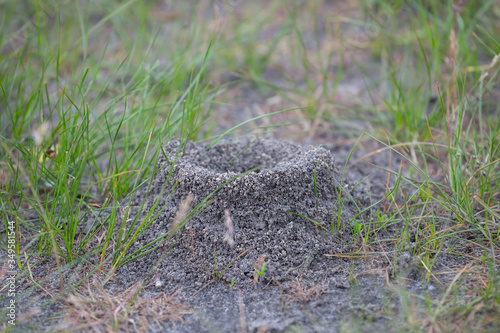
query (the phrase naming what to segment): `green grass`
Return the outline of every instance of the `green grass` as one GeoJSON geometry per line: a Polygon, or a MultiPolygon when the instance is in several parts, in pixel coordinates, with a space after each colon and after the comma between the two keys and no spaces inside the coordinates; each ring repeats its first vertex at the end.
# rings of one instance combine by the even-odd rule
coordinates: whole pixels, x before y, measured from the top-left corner
{"type": "MultiPolygon", "coordinates": [[[[126,20],[136,19],[128,4],[118,6],[95,24],[92,30],[85,27],[93,10],[78,7],[73,17],[66,17],[66,24],[62,25],[59,13],[51,13],[57,22],[37,29],[36,34],[2,63],[3,73],[1,85],[3,96],[2,122],[6,124],[2,129],[2,154],[7,171],[6,190],[3,194],[4,220],[8,220],[6,215],[27,222],[26,215],[32,208],[41,219],[42,226],[38,241],[40,253],[50,253],[53,246],[60,247],[54,238],[59,235],[65,243],[55,253],[72,262],[76,253],[84,249],[92,234],[77,245],[73,243],[77,224],[82,221],[81,211],[86,210],[91,202],[102,204],[101,209],[113,209],[109,223],[111,231],[116,220],[117,201],[150,178],[159,146],[173,137],[196,140],[201,125],[207,120],[216,91],[202,80],[211,50],[209,43],[204,56],[187,65],[179,54],[171,68],[158,69],[149,58],[155,45],[159,27],[149,26],[139,20],[139,35],[125,44],[125,48],[113,57],[108,54],[111,40],[120,36],[111,36],[92,45],[101,51],[86,55],[91,33],[100,34],[99,25],[107,21],[120,25],[126,20]],[[31,209],[25,210],[20,205],[26,200],[31,209]],[[72,21],[81,21],[82,27],[72,25],[72,21]],[[51,40],[49,36],[59,37],[51,40]]],[[[108,231],[103,251],[104,255],[111,236],[108,231]]],[[[9,20],[4,20],[5,29],[12,26],[9,20]]],[[[6,8],[14,14],[20,12],[15,8],[6,8]]]]}
{"type": "MultiPolygon", "coordinates": [[[[60,274],[86,257],[89,251],[96,251],[102,263],[91,271],[111,275],[117,267],[161,246],[171,233],[130,254],[131,245],[155,218],[153,211],[127,225],[130,202],[136,189],[151,185],[163,144],[172,139],[216,142],[230,134],[244,135],[252,131],[251,123],[266,134],[291,121],[295,132],[307,138],[323,128],[345,134],[355,149],[375,140],[407,165],[388,170],[395,183],[380,202],[388,209],[375,212],[376,202],[369,207],[359,207],[355,218],[345,224],[366,255],[382,243],[396,255],[408,251],[417,261],[424,281],[437,283],[435,264],[444,250],[473,263],[456,273],[457,278],[446,285],[441,299],[411,295],[399,289],[400,301],[407,309],[391,317],[403,330],[440,329],[487,329],[498,327],[499,303],[498,270],[500,203],[499,185],[500,119],[499,73],[500,69],[500,5],[495,1],[421,1],[363,0],[356,9],[329,16],[328,3],[320,0],[305,3],[273,1],[263,10],[260,4],[225,6],[218,21],[209,2],[163,6],[160,2],[106,1],[96,4],[53,0],[44,2],[12,1],[0,2],[0,212],[6,231],[11,220],[16,221],[16,253],[22,274],[29,274],[23,257],[36,254],[57,260],[60,274]],[[242,98],[235,91],[256,91],[262,99],[263,113],[232,124],[222,111],[242,98]],[[77,237],[78,230],[92,214],[96,222],[84,236],[77,237]],[[469,247],[483,254],[479,257],[469,254],[462,245],[449,246],[466,238],[469,247]],[[466,288],[468,276],[478,276],[482,287],[466,288]],[[353,95],[347,87],[353,78],[364,82],[353,95]],[[400,232],[393,239],[387,236],[392,227],[400,232]],[[32,231],[27,240],[20,229],[32,231]],[[465,290],[471,293],[469,298],[459,297],[465,290]],[[277,106],[268,101],[280,97],[277,106]],[[425,306],[412,301],[420,297],[425,306]]],[[[338,192],[338,210],[328,233],[341,230],[342,199],[356,203],[347,190],[338,192]]],[[[210,200],[209,196],[183,219],[180,228],[210,200]]],[[[348,173],[349,159],[343,171],[348,173]]]]}

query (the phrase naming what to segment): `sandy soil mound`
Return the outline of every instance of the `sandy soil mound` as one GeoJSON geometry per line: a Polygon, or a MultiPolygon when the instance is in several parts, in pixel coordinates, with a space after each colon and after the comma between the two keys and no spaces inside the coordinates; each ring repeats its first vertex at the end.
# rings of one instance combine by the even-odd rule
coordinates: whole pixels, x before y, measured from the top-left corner
{"type": "MultiPolygon", "coordinates": [[[[266,268],[260,282],[273,281],[282,282],[288,280],[296,274],[297,269],[311,278],[323,277],[331,267],[332,261],[323,254],[349,251],[349,227],[346,222],[355,210],[353,202],[362,203],[367,202],[359,189],[351,192],[355,199],[343,194],[341,220],[342,237],[336,227],[332,232],[332,220],[337,225],[337,218],[340,177],[338,168],[331,152],[321,147],[305,146],[285,141],[260,138],[248,138],[219,144],[208,149],[206,144],[187,143],[181,148],[178,141],[173,141],[164,147],[165,154],[159,161],[159,171],[149,192],[144,191],[135,197],[136,206],[146,196],[145,212],[159,199],[155,213],[164,207],[159,216],[137,241],[133,251],[150,242],[168,231],[181,204],[190,195],[194,196],[192,208],[215,192],[204,209],[193,217],[185,227],[164,248],[173,242],[177,242],[159,268],[159,273],[164,281],[177,282],[199,282],[216,277],[226,281],[251,282],[254,278],[255,267],[261,267],[258,259],[265,255],[266,268]],[[228,231],[226,209],[229,214],[234,232],[234,248],[230,247],[227,238],[228,231]],[[175,166],[167,184],[171,163],[176,160],[175,166]],[[257,167],[258,169],[238,178],[243,173],[257,167]],[[165,190],[160,197],[160,192],[165,185],[165,190]]],[[[144,274],[157,263],[163,249],[159,249],[126,266],[131,276],[144,274]]]]}

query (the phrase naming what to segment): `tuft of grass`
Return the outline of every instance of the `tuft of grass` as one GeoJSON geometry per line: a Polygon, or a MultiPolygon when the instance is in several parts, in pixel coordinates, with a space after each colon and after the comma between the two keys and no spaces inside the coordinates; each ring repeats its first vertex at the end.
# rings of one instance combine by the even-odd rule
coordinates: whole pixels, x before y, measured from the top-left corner
{"type": "MultiPolygon", "coordinates": [[[[211,38],[204,56],[187,63],[182,54],[169,54],[171,65],[165,66],[154,60],[165,45],[156,40],[162,25],[149,22],[146,18],[151,9],[147,5],[130,1],[119,5],[101,4],[102,8],[84,7],[80,3],[51,8],[50,3],[25,9],[17,3],[5,3],[2,30],[14,33],[18,28],[22,45],[14,37],[2,39],[0,47],[8,55],[2,63],[0,86],[2,97],[0,157],[2,165],[2,219],[5,223],[14,219],[23,228],[41,231],[36,235],[38,252],[46,255],[53,253],[66,262],[72,262],[88,247],[90,242],[103,227],[107,231],[102,246],[102,262],[114,235],[115,226],[121,224],[122,231],[128,218],[128,212],[121,214],[121,199],[152,179],[159,150],[164,142],[176,137],[186,140],[194,140],[199,137],[201,128],[208,118],[216,91],[204,78],[215,40],[211,38]],[[96,222],[85,235],[76,242],[76,236],[91,215],[96,215],[96,222]],[[129,38],[123,31],[125,21],[137,23],[136,38],[129,38]],[[29,20],[31,16],[46,21],[26,27],[20,26],[18,20],[29,20]],[[123,40],[123,48],[119,50],[112,47],[116,40],[123,40]],[[112,211],[103,221],[98,221],[106,211],[112,211]],[[102,17],[95,17],[101,10],[107,13],[102,17]]],[[[22,237],[18,229],[16,238],[22,237]]],[[[119,237],[117,249],[121,248],[119,237]]]]}

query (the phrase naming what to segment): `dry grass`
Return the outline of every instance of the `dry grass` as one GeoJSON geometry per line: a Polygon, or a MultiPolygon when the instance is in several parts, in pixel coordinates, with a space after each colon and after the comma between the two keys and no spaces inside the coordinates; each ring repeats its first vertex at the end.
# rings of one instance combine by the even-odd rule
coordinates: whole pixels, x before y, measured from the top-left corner
{"type": "MultiPolygon", "coordinates": [[[[192,313],[187,306],[179,301],[177,295],[180,289],[170,293],[160,292],[150,293],[144,290],[149,286],[145,286],[144,281],[138,281],[128,288],[122,285],[117,288],[107,281],[113,280],[113,275],[109,278],[97,271],[94,265],[87,263],[80,267],[72,267],[68,272],[52,275],[52,272],[57,271],[57,266],[54,258],[45,259],[35,256],[25,262],[29,275],[29,280],[20,281],[19,290],[24,290],[36,283],[38,292],[18,304],[23,304],[22,315],[17,320],[17,324],[40,325],[43,321],[43,326],[50,325],[49,332],[145,332],[160,328],[173,322],[183,322],[183,316],[192,313]],[[61,278],[65,286],[64,290],[59,286],[61,278]],[[81,285],[75,288],[70,287],[83,281],[81,285]]],[[[5,275],[5,266],[0,272],[0,281],[5,275]]]]}
{"type": "Polygon", "coordinates": [[[114,293],[99,286],[94,286],[88,283],[77,292],[73,293],[62,303],[61,312],[65,314],[61,322],[55,327],[59,331],[83,331],[106,332],[116,331],[125,332],[147,332],[154,326],[160,328],[172,321],[183,322],[183,315],[191,313],[185,305],[177,301],[176,292],[169,295],[162,292],[151,298],[137,295],[141,285],[139,282],[124,291],[114,293]]]}
{"type": "Polygon", "coordinates": [[[286,299],[290,302],[300,301],[305,302],[309,302],[315,300],[321,296],[325,291],[325,287],[323,284],[311,281],[304,281],[301,276],[297,277],[295,282],[292,282],[289,286],[290,288],[285,294],[286,299]]]}

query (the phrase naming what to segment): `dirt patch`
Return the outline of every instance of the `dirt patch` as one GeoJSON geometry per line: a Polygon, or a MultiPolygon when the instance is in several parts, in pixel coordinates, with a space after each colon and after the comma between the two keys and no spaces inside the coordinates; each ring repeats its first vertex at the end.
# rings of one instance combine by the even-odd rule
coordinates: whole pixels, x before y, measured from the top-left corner
{"type": "MultiPolygon", "coordinates": [[[[209,148],[206,144],[196,144],[189,142],[180,147],[177,140],[164,147],[165,154],[159,161],[159,171],[147,196],[143,212],[147,212],[157,203],[154,213],[160,215],[134,245],[133,252],[168,232],[182,202],[190,195],[194,195],[192,208],[205,201],[207,206],[194,216],[179,234],[166,260],[159,265],[158,273],[162,282],[174,282],[189,281],[189,285],[206,282],[213,279],[239,283],[243,286],[256,282],[256,272],[261,283],[282,283],[294,279],[299,268],[306,279],[324,278],[334,265],[333,260],[326,260],[325,254],[349,252],[353,243],[348,222],[360,208],[368,204],[368,198],[359,187],[353,189],[351,184],[342,182],[338,167],[331,152],[321,147],[305,146],[291,142],[259,138],[248,138],[215,145],[209,148]],[[169,176],[173,160],[175,165],[169,176]]],[[[133,280],[157,264],[161,252],[172,244],[168,243],[162,247],[127,266],[133,280]]],[[[135,205],[139,205],[147,190],[136,196],[135,205]]]]}
{"type": "MultiPolygon", "coordinates": [[[[346,173],[342,176],[343,166],[351,151],[347,145],[313,146],[262,138],[247,138],[219,144],[208,149],[208,145],[173,141],[164,147],[164,156],[159,160],[157,173],[151,185],[136,192],[133,202],[134,212],[144,219],[151,208],[158,216],[135,243],[132,252],[167,233],[181,210],[185,215],[204,200],[206,205],[162,247],[120,268],[106,284],[92,283],[94,279],[107,280],[99,271],[91,281],[67,293],[78,296],[72,301],[66,297],[50,303],[52,295],[57,295],[60,279],[55,260],[41,259],[31,270],[33,278],[45,287],[39,290],[26,277],[18,283],[24,291],[23,302],[31,300],[22,313],[47,327],[54,326],[65,331],[76,313],[82,328],[88,322],[105,327],[108,319],[107,313],[117,313],[124,317],[119,330],[134,331],[139,323],[149,331],[196,332],[234,332],[246,326],[249,332],[329,331],[355,330],[378,331],[399,325],[397,314],[409,308],[416,313],[425,307],[424,303],[403,304],[405,292],[439,299],[446,285],[456,277],[452,268],[467,266],[467,259],[445,254],[449,245],[456,248],[458,243],[446,245],[433,266],[439,276],[426,283],[418,257],[411,254],[416,243],[408,243],[405,250],[389,240],[406,228],[404,223],[387,226],[367,243],[353,232],[356,221],[366,226],[373,222],[376,208],[383,212],[383,201],[374,205],[394,183],[394,177],[387,178],[387,169],[397,169],[402,159],[378,146],[353,151],[346,173]],[[126,314],[122,305],[133,296],[132,292],[148,275],[166,250],[170,250],[126,314]],[[362,157],[376,151],[368,160],[384,167],[378,169],[363,162],[362,157]],[[108,301],[87,304],[87,294],[108,301]],[[189,210],[183,209],[187,198],[192,198],[189,210]],[[371,211],[358,212],[373,205],[371,211]],[[142,211],[138,212],[144,198],[142,211]]],[[[72,286],[89,270],[66,266],[61,273],[65,285],[72,286]]],[[[89,253],[79,259],[84,266],[99,267],[100,254],[89,253]]],[[[415,228],[409,224],[408,231],[411,242],[415,242],[415,228]]]]}
{"type": "Polygon", "coordinates": [[[371,326],[383,325],[377,313],[384,310],[384,304],[395,302],[384,287],[391,271],[387,257],[374,255],[359,259],[351,258],[347,253],[357,251],[361,243],[352,236],[352,222],[356,215],[359,222],[368,217],[357,213],[370,204],[369,192],[364,181],[356,186],[340,174],[345,160],[337,162],[331,151],[321,146],[311,146],[265,138],[248,138],[223,143],[209,148],[208,144],[182,143],[173,141],[164,147],[164,155],[158,163],[158,172],[149,190],[145,188],[136,195],[134,206],[138,207],[144,198],[143,218],[156,203],[154,214],[160,215],[138,240],[131,251],[135,251],[169,231],[185,199],[193,196],[192,209],[205,200],[208,205],[200,212],[165,245],[120,269],[112,284],[122,288],[144,278],[156,263],[165,249],[171,249],[143,292],[152,298],[159,293],[171,293],[175,291],[182,302],[188,305],[196,313],[186,316],[184,323],[168,322],[160,328],[175,331],[235,331],[246,323],[249,332],[280,332],[295,329],[324,329],[342,323],[344,315],[370,317],[375,323],[371,326]]]}

